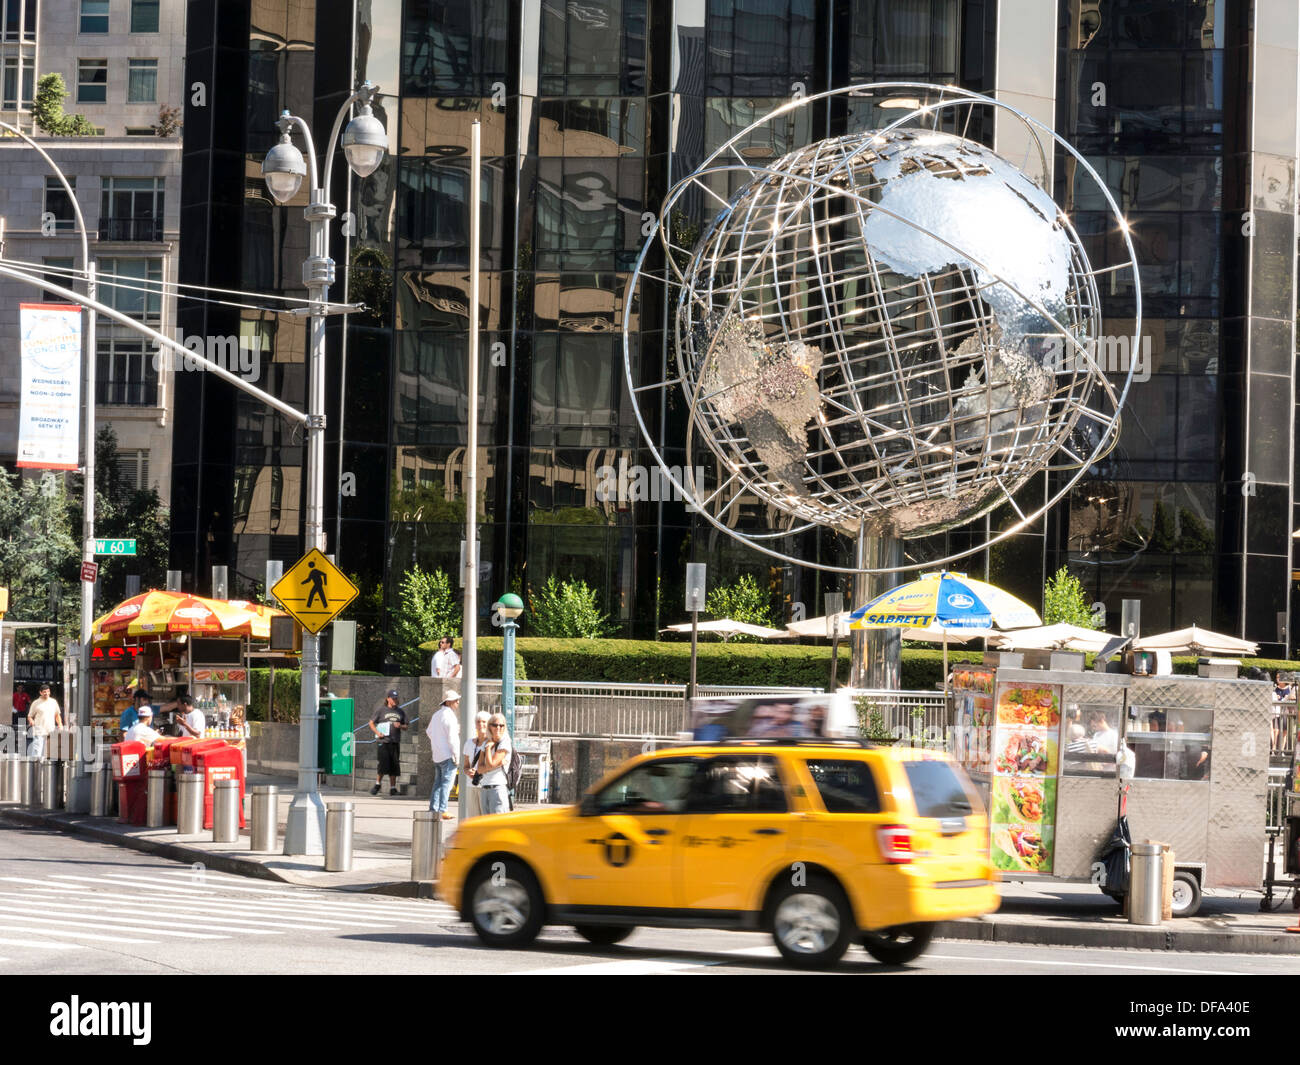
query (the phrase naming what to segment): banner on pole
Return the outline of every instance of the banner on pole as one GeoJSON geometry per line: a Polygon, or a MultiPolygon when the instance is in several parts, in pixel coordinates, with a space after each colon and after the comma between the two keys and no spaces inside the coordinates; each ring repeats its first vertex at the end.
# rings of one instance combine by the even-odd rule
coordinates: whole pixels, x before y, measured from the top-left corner
{"type": "Polygon", "coordinates": [[[21,382],[17,463],[19,467],[70,470],[79,469],[81,341],[81,308],[75,305],[22,303],[20,307],[21,382]]]}

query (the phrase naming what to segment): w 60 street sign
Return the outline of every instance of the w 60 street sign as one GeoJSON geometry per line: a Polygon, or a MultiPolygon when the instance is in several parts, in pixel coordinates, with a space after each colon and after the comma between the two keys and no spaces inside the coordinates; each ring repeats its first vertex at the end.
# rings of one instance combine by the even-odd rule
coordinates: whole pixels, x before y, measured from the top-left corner
{"type": "Polygon", "coordinates": [[[126,555],[133,556],[137,554],[135,539],[96,539],[94,543],[94,554],[111,556],[126,555]]]}

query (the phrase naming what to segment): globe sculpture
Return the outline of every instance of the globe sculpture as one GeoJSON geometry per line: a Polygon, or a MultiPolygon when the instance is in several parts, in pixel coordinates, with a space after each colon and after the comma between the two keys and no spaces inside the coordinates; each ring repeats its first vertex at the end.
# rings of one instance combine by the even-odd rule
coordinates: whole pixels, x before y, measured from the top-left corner
{"type": "MultiPolygon", "coordinates": [[[[886,127],[815,141],[760,166],[736,147],[752,141],[754,126],[733,139],[669,192],[637,267],[639,285],[651,245],[658,240],[669,272],[676,364],[661,381],[639,379],[624,312],[625,371],[644,435],[665,473],[709,522],[760,550],[788,561],[841,572],[893,572],[947,563],[986,546],[981,542],[944,558],[872,566],[861,550],[851,566],[790,557],[773,546],[780,537],[821,525],[859,539],[917,538],[949,530],[1011,501],[1020,519],[995,539],[1011,535],[1039,516],[1115,443],[1119,414],[1135,367],[1106,364],[1118,346],[1104,343],[1098,289],[1126,271],[1136,302],[1135,338],[1122,349],[1136,351],[1141,312],[1135,256],[1122,215],[1094,171],[1051,131],[985,96],[945,88],[938,102],[919,106],[886,127]],[[1121,241],[1092,241],[1089,249],[1120,248],[1116,262],[1093,263],[1080,236],[1046,190],[1014,164],[955,131],[954,113],[977,106],[995,108],[1000,122],[1021,122],[1044,161],[1057,146],[1077,182],[1093,182],[1121,241]],[[687,409],[685,439],[668,439],[641,404],[655,390],[676,394],[687,409]],[[1012,498],[1028,479],[1043,470],[1062,471],[1042,508],[1025,513],[1012,498]],[[765,503],[776,527],[757,530],[735,520],[741,500],[765,503]],[[689,245],[679,234],[692,207],[709,218],[689,245]],[[663,455],[685,447],[685,467],[666,465],[663,455]],[[718,186],[740,186],[726,201],[718,186]]],[[[864,97],[933,87],[893,83],[844,90],[864,97]]],[[[821,97],[789,103],[755,125],[769,124],[821,97]]]]}

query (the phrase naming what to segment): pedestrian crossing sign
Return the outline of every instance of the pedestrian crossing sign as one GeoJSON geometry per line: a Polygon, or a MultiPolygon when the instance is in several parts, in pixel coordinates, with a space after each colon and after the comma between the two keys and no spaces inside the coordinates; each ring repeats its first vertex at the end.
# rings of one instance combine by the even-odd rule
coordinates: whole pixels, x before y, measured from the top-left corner
{"type": "Polygon", "coordinates": [[[313,548],[288,570],[272,587],[271,592],[287,612],[291,615],[310,633],[317,634],[358,596],[359,591],[347,577],[317,549],[313,548]]]}

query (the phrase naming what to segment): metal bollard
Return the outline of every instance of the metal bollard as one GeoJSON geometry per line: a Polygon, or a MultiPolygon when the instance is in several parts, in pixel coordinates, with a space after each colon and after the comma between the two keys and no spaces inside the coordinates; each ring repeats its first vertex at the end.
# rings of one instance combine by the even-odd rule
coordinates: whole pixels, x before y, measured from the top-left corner
{"type": "Polygon", "coordinates": [[[95,763],[87,766],[87,775],[89,779],[89,787],[90,815],[94,817],[103,817],[107,815],[108,805],[108,793],[105,787],[106,778],[111,788],[111,771],[102,763],[95,763]]]}
{"type": "Polygon", "coordinates": [[[18,803],[21,797],[18,773],[19,765],[19,759],[17,755],[8,753],[0,757],[0,802],[7,803],[18,803]]]}
{"type": "Polygon", "coordinates": [[[278,788],[274,786],[257,786],[252,789],[251,812],[250,849],[255,852],[272,853],[278,851],[278,788]]]}
{"type": "Polygon", "coordinates": [[[442,819],[439,812],[424,810],[413,813],[411,880],[417,882],[438,881],[441,854],[442,819]]]}
{"type": "Polygon", "coordinates": [[[156,769],[148,771],[146,803],[146,828],[161,828],[166,822],[166,779],[169,774],[167,770],[156,769]]]}
{"type": "Polygon", "coordinates": [[[218,780],[214,782],[213,803],[213,843],[234,843],[238,841],[240,792],[238,780],[218,780]]]}
{"type": "Polygon", "coordinates": [[[1128,901],[1130,923],[1140,925],[1161,925],[1163,882],[1163,847],[1157,843],[1135,843],[1131,847],[1131,868],[1128,901]]]}
{"type": "Polygon", "coordinates": [[[20,759],[18,769],[20,788],[20,801],[23,807],[29,809],[40,809],[40,760],[29,756],[20,759]]]}
{"type": "Polygon", "coordinates": [[[62,808],[62,763],[52,759],[40,762],[40,808],[47,811],[55,811],[62,808]]]}
{"type": "Polygon", "coordinates": [[[354,820],[354,804],[350,802],[334,802],[327,804],[325,850],[325,863],[324,867],[326,871],[350,871],[352,863],[352,851],[354,820]]]}
{"type": "Polygon", "coordinates": [[[177,832],[183,835],[196,835],[202,832],[204,817],[204,790],[205,782],[203,774],[195,773],[181,773],[176,781],[178,800],[177,832]]]}

